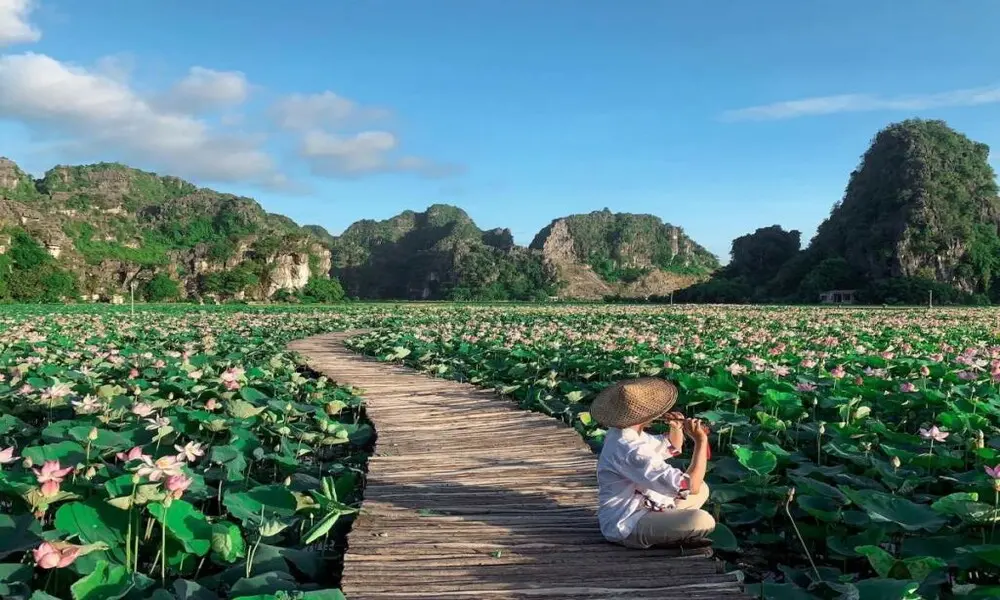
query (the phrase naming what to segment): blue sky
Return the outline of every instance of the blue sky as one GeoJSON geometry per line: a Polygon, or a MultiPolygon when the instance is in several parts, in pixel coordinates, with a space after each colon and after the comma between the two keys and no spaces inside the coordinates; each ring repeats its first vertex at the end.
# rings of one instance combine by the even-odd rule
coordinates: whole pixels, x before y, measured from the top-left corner
{"type": "Polygon", "coordinates": [[[441,202],[460,205],[484,228],[508,226],[522,244],[554,217],[608,207],[614,211],[652,213],[684,229],[725,260],[732,238],[773,223],[802,230],[805,242],[841,195],[850,173],[878,128],[910,116],[941,118],[976,139],[1000,148],[1000,40],[992,31],[1000,19],[1000,4],[989,0],[802,2],[798,1],[420,0],[236,1],[0,0],[0,151],[37,175],[54,164],[114,160],[257,198],[267,209],[338,232],[358,218],[379,218],[441,202]]]}

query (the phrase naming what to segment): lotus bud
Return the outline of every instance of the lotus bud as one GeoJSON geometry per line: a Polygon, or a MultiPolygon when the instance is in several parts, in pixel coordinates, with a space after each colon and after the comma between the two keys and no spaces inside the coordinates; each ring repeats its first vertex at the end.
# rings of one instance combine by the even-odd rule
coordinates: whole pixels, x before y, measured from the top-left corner
{"type": "Polygon", "coordinates": [[[818,432],[819,430],[819,435],[824,435],[826,430],[825,425],[826,424],[821,422],[819,425],[818,432]]]}
{"type": "Polygon", "coordinates": [[[287,487],[291,485],[292,480],[290,476],[288,476],[284,479],[283,484],[286,488],[287,487]]]}
{"type": "Polygon", "coordinates": [[[25,457],[22,463],[22,464],[25,469],[29,469],[33,467],[34,464],[32,459],[29,457],[25,457]]]}
{"type": "Polygon", "coordinates": [[[795,491],[796,491],[794,487],[790,487],[787,493],[786,504],[790,504],[794,499],[795,495],[795,491]]]}
{"type": "Polygon", "coordinates": [[[994,479],[993,482],[993,486],[995,491],[999,493],[1000,493],[1000,479],[994,479]]]}
{"type": "Polygon", "coordinates": [[[984,434],[982,430],[977,430],[977,437],[975,443],[975,447],[978,449],[982,449],[985,447],[985,443],[984,434]]]}
{"type": "Polygon", "coordinates": [[[141,477],[137,474],[133,474],[131,481],[135,485],[141,482],[141,477]]]}
{"type": "Polygon", "coordinates": [[[87,480],[91,480],[97,473],[97,471],[96,467],[92,466],[91,465],[85,473],[85,477],[87,480]]]}
{"type": "Polygon", "coordinates": [[[87,436],[89,441],[94,441],[98,439],[99,433],[96,427],[91,429],[87,436]]]}
{"type": "Polygon", "coordinates": [[[899,469],[901,465],[901,462],[898,456],[893,456],[891,460],[891,464],[893,465],[894,469],[899,469]]]}

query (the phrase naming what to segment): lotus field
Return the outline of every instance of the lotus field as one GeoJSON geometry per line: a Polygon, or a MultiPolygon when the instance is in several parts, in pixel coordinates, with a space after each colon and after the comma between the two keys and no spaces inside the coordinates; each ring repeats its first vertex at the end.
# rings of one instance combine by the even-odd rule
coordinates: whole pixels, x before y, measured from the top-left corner
{"type": "Polygon", "coordinates": [[[0,315],[0,597],[18,599],[73,598],[77,600],[259,598],[285,597],[318,600],[341,598],[332,564],[342,549],[343,523],[355,511],[358,482],[372,428],[359,420],[360,400],[348,390],[300,368],[283,347],[290,339],[345,326],[349,318],[335,314],[174,310],[130,315],[116,310],[46,314],[44,309],[7,308],[0,315]]]}
{"type": "Polygon", "coordinates": [[[357,351],[498,391],[523,407],[563,419],[599,450],[604,432],[589,417],[588,404],[598,391],[615,379],[651,375],[674,379],[682,391],[680,410],[711,422],[710,505],[720,524],[714,536],[717,553],[759,583],[750,589],[766,598],[890,599],[1000,597],[1000,313],[993,310],[554,306],[352,305],[323,309],[224,307],[150,307],[132,315],[118,307],[0,308],[0,598],[208,600],[227,598],[329,600],[339,598],[338,566],[351,520],[361,505],[361,477],[374,434],[355,392],[310,371],[284,349],[288,341],[317,333],[355,328],[372,329],[350,342],[357,351]]]}
{"type": "Polygon", "coordinates": [[[1000,313],[986,309],[948,310],[843,310],[820,308],[595,308],[439,310],[415,318],[405,327],[372,333],[355,341],[355,348],[388,360],[399,360],[430,373],[496,388],[525,407],[565,419],[599,449],[603,433],[586,412],[589,400],[611,380],[648,375],[674,379],[682,390],[680,409],[712,423],[713,458],[708,478],[713,495],[709,506],[721,524],[714,535],[718,552],[764,583],[750,588],[767,598],[901,599],[951,597],[1000,598],[1000,502],[1000,313]]]}

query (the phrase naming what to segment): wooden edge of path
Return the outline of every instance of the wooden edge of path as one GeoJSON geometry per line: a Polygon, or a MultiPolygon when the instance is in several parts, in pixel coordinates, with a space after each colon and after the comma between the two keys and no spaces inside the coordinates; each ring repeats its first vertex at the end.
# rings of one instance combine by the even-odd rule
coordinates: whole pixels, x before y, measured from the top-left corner
{"type": "Polygon", "coordinates": [[[721,573],[721,563],[699,554],[679,558],[661,550],[630,550],[606,542],[601,535],[596,515],[596,457],[575,430],[552,418],[523,410],[492,392],[449,380],[428,377],[410,369],[359,355],[345,348],[344,341],[359,331],[314,336],[291,343],[288,348],[302,355],[308,366],[338,383],[362,389],[368,416],[377,430],[376,450],[369,462],[362,511],[349,536],[342,587],[349,600],[512,599],[746,599],[735,574],[721,573]]]}

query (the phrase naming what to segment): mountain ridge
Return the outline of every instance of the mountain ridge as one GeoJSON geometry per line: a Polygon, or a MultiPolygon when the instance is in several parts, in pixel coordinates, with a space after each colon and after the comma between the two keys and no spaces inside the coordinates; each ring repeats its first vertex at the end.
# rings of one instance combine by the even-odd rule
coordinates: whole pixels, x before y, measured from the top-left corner
{"type": "Polygon", "coordinates": [[[141,288],[154,279],[168,288],[175,282],[177,289],[168,299],[214,300],[287,298],[301,292],[311,280],[333,278],[342,283],[348,295],[368,299],[540,300],[556,297],[596,300],[609,295],[666,293],[694,280],[678,270],[691,265],[667,263],[677,256],[693,259],[699,274],[718,262],[677,228],[653,216],[603,212],[557,218],[535,236],[536,248],[517,245],[509,228],[481,229],[461,207],[434,203],[422,211],[407,210],[384,220],[361,219],[336,236],[320,225],[301,225],[286,216],[268,212],[253,199],[200,187],[176,177],[162,176],[116,163],[54,166],[36,180],[7,158],[0,158],[0,233],[0,256],[15,238],[25,244],[28,239],[11,235],[22,230],[54,259],[51,268],[73,277],[77,293],[88,300],[121,298],[135,284],[141,288]],[[566,224],[573,252],[559,256],[545,236],[558,224],[566,224]]]}

